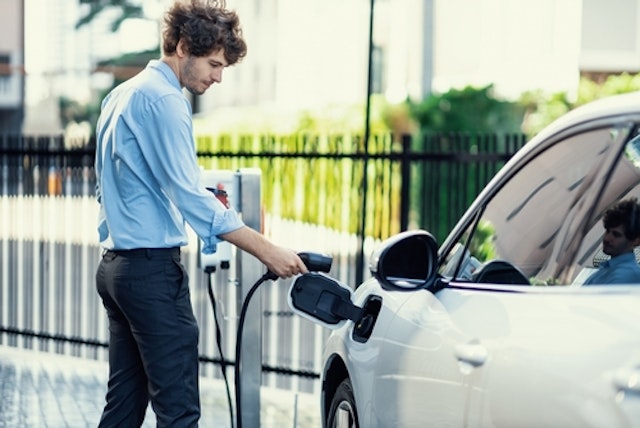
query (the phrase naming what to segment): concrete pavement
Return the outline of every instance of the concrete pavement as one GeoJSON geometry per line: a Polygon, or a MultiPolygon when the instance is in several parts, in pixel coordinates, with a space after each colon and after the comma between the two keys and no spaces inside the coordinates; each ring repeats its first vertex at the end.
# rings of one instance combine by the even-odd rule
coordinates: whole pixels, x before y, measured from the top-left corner
{"type": "MultiPolygon", "coordinates": [[[[0,344],[0,428],[50,428],[80,428],[97,426],[104,402],[108,370],[108,365],[104,362],[16,348],[0,344]]],[[[319,414],[319,397],[309,394],[295,394],[287,391],[263,388],[261,392],[261,428],[317,428],[321,426],[319,414]]],[[[224,381],[202,377],[201,382],[201,395],[202,413],[200,427],[231,427],[224,381]]],[[[149,407],[143,427],[155,427],[155,416],[149,407]]]]}

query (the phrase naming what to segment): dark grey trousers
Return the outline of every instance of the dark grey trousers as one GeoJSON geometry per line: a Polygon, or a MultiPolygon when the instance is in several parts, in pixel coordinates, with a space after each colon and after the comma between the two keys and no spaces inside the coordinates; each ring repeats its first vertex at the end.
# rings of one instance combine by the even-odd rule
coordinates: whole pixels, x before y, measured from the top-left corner
{"type": "Polygon", "coordinates": [[[143,423],[149,400],[156,415],[158,427],[190,427],[197,426],[200,415],[198,376],[198,328],[191,305],[187,274],[180,261],[180,249],[140,249],[124,251],[106,251],[96,273],[96,285],[109,319],[109,377],[106,401],[99,427],[138,427],[143,423]]]}

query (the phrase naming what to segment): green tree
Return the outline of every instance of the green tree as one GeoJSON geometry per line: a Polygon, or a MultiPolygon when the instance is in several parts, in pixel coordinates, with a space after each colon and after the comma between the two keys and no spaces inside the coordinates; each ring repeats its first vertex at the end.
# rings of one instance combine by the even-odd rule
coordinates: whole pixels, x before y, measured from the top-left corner
{"type": "Polygon", "coordinates": [[[574,108],[574,104],[569,98],[567,92],[558,92],[547,96],[541,91],[531,91],[523,93],[520,99],[520,104],[524,106],[526,112],[521,129],[527,134],[529,138],[532,137],[553,121],[574,108]]]}
{"type": "Polygon", "coordinates": [[[112,8],[119,10],[119,15],[111,22],[111,31],[115,33],[126,19],[136,18],[147,19],[144,14],[144,10],[140,2],[129,0],[79,0],[81,4],[87,4],[90,6],[86,14],[79,19],[76,24],[76,29],[77,29],[94,21],[93,20],[105,10],[112,8]]]}
{"type": "Polygon", "coordinates": [[[87,122],[92,125],[96,123],[99,112],[100,104],[94,103],[82,104],[75,100],[60,96],[59,103],[63,127],[65,127],[70,123],[74,122],[78,123],[83,122],[87,122]]]}
{"type": "Polygon", "coordinates": [[[518,102],[526,108],[526,113],[522,128],[530,137],[536,134],[553,121],[569,111],[579,106],[601,98],[640,90],[640,74],[635,74],[621,73],[623,74],[611,75],[597,79],[581,76],[576,95],[572,97],[566,92],[560,92],[549,95],[545,95],[542,91],[531,91],[523,93],[518,102]]]}
{"type": "Polygon", "coordinates": [[[418,122],[422,132],[459,132],[463,131],[480,133],[485,132],[519,132],[524,114],[524,110],[520,104],[497,99],[493,94],[493,84],[480,88],[468,86],[462,89],[452,89],[442,94],[432,93],[419,103],[409,102],[411,116],[418,122]]]}

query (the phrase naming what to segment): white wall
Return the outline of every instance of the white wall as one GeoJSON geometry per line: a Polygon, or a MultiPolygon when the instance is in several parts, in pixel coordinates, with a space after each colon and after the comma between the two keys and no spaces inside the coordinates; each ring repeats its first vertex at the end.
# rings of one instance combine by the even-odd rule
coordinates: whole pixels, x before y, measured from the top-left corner
{"type": "MultiPolygon", "coordinates": [[[[548,93],[563,91],[573,92],[577,89],[582,32],[582,0],[539,0],[534,2],[522,0],[376,0],[374,42],[382,47],[385,55],[384,76],[385,94],[390,101],[400,101],[408,95],[417,100],[425,93],[425,73],[432,77],[431,88],[438,93],[468,85],[481,86],[493,83],[498,97],[515,98],[527,90],[542,90],[548,93]],[[425,6],[433,3],[434,38],[425,41],[423,19],[425,6]],[[428,43],[432,43],[433,70],[424,70],[424,54],[429,55],[428,43]]],[[[249,55],[241,64],[226,72],[225,83],[211,90],[203,104],[205,110],[228,105],[271,105],[279,107],[311,107],[322,104],[365,102],[369,0],[261,0],[256,14],[256,0],[235,0],[233,4],[240,14],[249,44],[249,55]]]]}
{"type": "Polygon", "coordinates": [[[203,108],[233,105],[264,105],[284,108],[295,107],[306,107],[363,100],[366,95],[368,16],[368,0],[259,0],[236,0],[227,4],[239,13],[248,46],[248,56],[239,64],[224,71],[223,84],[214,86],[203,99],[203,108]]]}
{"type": "Polygon", "coordinates": [[[521,0],[436,0],[435,17],[434,90],[442,92],[451,87],[461,88],[467,85],[479,86],[494,83],[497,94],[507,97],[516,97],[524,91],[541,89],[547,92],[564,91],[576,91],[579,75],[578,64],[581,29],[581,0],[538,0],[534,2],[521,0]]]}
{"type": "Polygon", "coordinates": [[[594,71],[615,72],[619,71],[636,72],[640,71],[640,14],[640,2],[636,0],[618,0],[605,2],[601,0],[583,0],[584,6],[580,68],[594,71]]]}

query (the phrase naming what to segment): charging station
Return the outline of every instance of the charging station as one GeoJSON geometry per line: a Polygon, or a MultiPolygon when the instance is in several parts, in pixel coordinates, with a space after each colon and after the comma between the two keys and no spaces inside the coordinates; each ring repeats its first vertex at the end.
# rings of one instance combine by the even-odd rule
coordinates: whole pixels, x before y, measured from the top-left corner
{"type": "MultiPolygon", "coordinates": [[[[242,213],[241,201],[239,197],[241,192],[240,187],[241,174],[239,171],[223,170],[204,170],[201,175],[202,181],[206,188],[212,192],[223,204],[239,213],[242,213]]],[[[215,252],[211,254],[203,254],[201,250],[202,242],[200,240],[199,255],[199,266],[208,273],[212,273],[219,269],[229,269],[233,255],[232,245],[225,241],[219,242],[215,252]]]]}
{"type": "MultiPolygon", "coordinates": [[[[260,427],[260,399],[262,368],[262,328],[261,305],[262,299],[259,294],[252,302],[251,310],[247,312],[242,333],[242,343],[241,355],[235,355],[235,360],[241,362],[239,367],[235,367],[241,374],[239,379],[243,412],[238,417],[242,418],[242,425],[249,427],[260,427]]],[[[225,204],[239,213],[246,226],[260,232],[262,228],[261,189],[261,171],[255,167],[236,170],[202,170],[202,183],[217,196],[225,204]]],[[[237,249],[227,242],[218,243],[215,254],[204,255],[200,250],[202,245],[200,241],[199,252],[199,266],[210,276],[215,270],[234,268],[239,288],[236,313],[239,313],[245,298],[249,292],[254,281],[262,275],[265,268],[255,257],[237,249]]]]}

